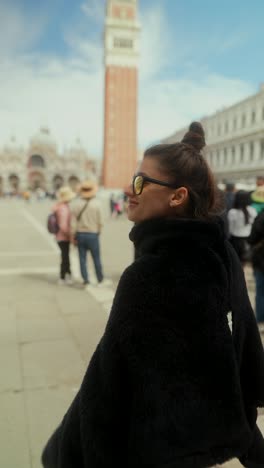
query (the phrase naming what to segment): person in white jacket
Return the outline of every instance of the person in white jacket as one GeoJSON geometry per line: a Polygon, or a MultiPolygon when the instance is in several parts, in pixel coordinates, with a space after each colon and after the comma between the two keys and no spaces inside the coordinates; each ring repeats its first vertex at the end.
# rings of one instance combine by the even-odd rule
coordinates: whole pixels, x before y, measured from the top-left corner
{"type": "Polygon", "coordinates": [[[234,203],[234,207],[228,212],[228,223],[229,227],[230,241],[237,253],[242,264],[247,260],[247,256],[249,251],[249,247],[247,241],[252,229],[252,225],[257,214],[256,210],[250,205],[250,197],[249,193],[243,190],[239,190],[235,195],[234,203]]]}

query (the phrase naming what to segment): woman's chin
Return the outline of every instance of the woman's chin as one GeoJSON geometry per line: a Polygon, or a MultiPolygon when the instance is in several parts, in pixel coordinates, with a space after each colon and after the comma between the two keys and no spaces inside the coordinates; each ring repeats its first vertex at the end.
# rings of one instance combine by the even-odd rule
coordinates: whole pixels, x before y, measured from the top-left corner
{"type": "Polygon", "coordinates": [[[137,219],[137,216],[135,212],[135,208],[134,206],[132,207],[128,207],[127,212],[127,216],[129,221],[135,222],[139,221],[137,219]]]}

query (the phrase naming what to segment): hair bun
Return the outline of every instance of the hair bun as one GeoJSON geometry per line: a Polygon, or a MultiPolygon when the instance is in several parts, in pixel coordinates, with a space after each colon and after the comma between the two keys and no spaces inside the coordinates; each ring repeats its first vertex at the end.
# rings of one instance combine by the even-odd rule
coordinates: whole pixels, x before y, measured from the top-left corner
{"type": "Polygon", "coordinates": [[[189,127],[189,129],[187,133],[183,136],[182,143],[184,143],[193,146],[196,150],[200,151],[206,144],[205,139],[205,135],[204,130],[200,122],[192,122],[189,127]]]}

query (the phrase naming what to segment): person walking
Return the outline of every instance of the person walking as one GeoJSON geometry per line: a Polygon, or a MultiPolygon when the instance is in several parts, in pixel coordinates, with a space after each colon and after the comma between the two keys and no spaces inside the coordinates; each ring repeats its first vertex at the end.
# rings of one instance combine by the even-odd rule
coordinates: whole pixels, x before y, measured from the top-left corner
{"type": "Polygon", "coordinates": [[[234,204],[236,189],[235,184],[232,182],[228,182],[225,184],[224,195],[225,199],[225,203],[226,211],[229,212],[229,210],[233,208],[234,204]]]}
{"type": "Polygon", "coordinates": [[[80,388],[61,424],[49,440],[42,455],[42,462],[45,468],[151,468],[196,468],[211,467],[237,456],[246,467],[264,466],[264,441],[256,424],[257,406],[264,406],[264,365],[263,350],[256,322],[247,293],[243,271],[234,250],[224,235],[223,222],[217,215],[216,187],[212,173],[201,152],[205,143],[202,125],[193,123],[181,142],[154,146],[145,151],[143,160],[126,191],[128,198],[128,219],[135,223],[129,236],[138,250],[138,257],[124,272],[119,282],[105,332],[91,360],[80,388]]]}
{"type": "Polygon", "coordinates": [[[263,186],[258,186],[255,191],[251,193],[251,205],[257,212],[258,213],[262,212],[264,208],[264,186],[262,185],[263,186]]]}
{"type": "Polygon", "coordinates": [[[80,184],[80,198],[76,200],[71,209],[72,217],[72,221],[71,226],[72,234],[75,238],[78,249],[81,275],[82,277],[84,286],[89,288],[90,282],[87,265],[87,252],[91,253],[95,269],[97,280],[99,285],[105,285],[100,252],[100,245],[99,238],[103,224],[102,217],[102,212],[101,205],[98,199],[96,199],[96,195],[98,188],[96,182],[88,180],[80,184]]]}
{"type": "Polygon", "coordinates": [[[250,205],[251,201],[249,192],[243,190],[239,190],[235,195],[233,207],[229,210],[227,215],[230,239],[230,241],[238,255],[239,258],[242,264],[249,260],[249,252],[250,250],[248,242],[248,238],[251,232],[252,225],[256,216],[257,216],[257,211],[250,205]]]}
{"type": "Polygon", "coordinates": [[[65,284],[72,284],[71,270],[70,261],[70,250],[71,228],[71,215],[70,211],[69,202],[75,198],[76,194],[67,186],[63,186],[58,190],[57,194],[57,198],[58,202],[54,205],[52,211],[56,214],[56,218],[58,227],[58,231],[55,235],[57,242],[61,252],[60,277],[57,283],[61,285],[65,284]]]}

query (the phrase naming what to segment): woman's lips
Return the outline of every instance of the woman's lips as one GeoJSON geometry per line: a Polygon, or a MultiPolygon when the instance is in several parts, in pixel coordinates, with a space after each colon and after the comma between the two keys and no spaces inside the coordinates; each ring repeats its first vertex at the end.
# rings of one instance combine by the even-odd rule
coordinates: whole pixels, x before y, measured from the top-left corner
{"type": "Polygon", "coordinates": [[[128,208],[133,208],[138,205],[138,202],[132,201],[130,199],[128,206],[130,207],[128,208]]]}

